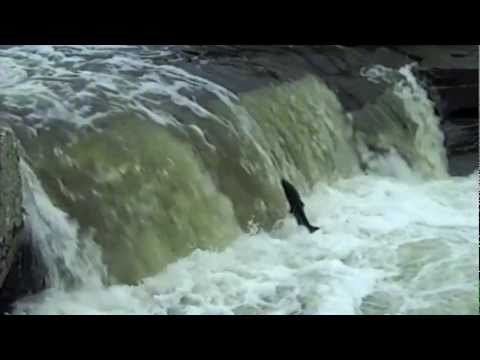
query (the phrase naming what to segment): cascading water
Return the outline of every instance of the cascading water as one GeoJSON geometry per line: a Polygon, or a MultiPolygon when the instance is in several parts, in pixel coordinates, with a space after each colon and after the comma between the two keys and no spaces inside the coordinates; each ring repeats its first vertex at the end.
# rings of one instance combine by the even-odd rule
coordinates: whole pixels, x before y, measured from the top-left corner
{"type": "Polygon", "coordinates": [[[433,107],[408,66],[399,71],[377,67],[363,70],[367,78],[392,84],[386,93],[354,116],[345,112],[333,91],[318,77],[308,73],[298,78],[238,93],[175,65],[173,48],[74,47],[16,47],[0,51],[0,67],[7,76],[0,86],[0,116],[14,128],[27,154],[22,166],[27,219],[35,245],[48,268],[48,290],[16,302],[14,313],[47,314],[466,314],[478,312],[478,208],[473,200],[478,177],[452,178],[447,175],[443,139],[433,107]],[[279,181],[282,176],[294,182],[305,195],[309,218],[322,229],[312,236],[289,219],[279,181]]]}
{"type": "Polygon", "coordinates": [[[26,213],[28,217],[28,225],[34,247],[47,267],[47,286],[58,289],[67,289],[81,286],[100,287],[105,276],[105,269],[101,260],[100,249],[91,239],[85,236],[81,237],[78,231],[78,225],[68,219],[68,215],[53,205],[32,170],[25,162],[21,161],[20,165],[24,190],[23,195],[26,213]]]}

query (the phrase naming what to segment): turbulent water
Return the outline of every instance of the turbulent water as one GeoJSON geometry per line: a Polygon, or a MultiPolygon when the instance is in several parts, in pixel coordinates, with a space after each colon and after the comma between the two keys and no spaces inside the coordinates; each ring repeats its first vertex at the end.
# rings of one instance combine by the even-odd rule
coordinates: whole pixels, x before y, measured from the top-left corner
{"type": "MultiPolygon", "coordinates": [[[[186,69],[175,47],[24,46],[0,49],[0,119],[13,126],[27,154],[22,166],[26,216],[34,245],[46,264],[48,289],[15,302],[14,314],[478,314],[478,176],[455,178],[447,176],[443,137],[432,104],[407,65],[399,71],[378,66],[366,67],[361,73],[372,82],[390,84],[388,91],[358,114],[348,114],[321,78],[308,73],[295,80],[275,82],[239,93],[186,69]],[[304,195],[307,215],[321,230],[311,235],[289,217],[279,182],[282,176],[295,183],[304,195]]],[[[199,60],[197,67],[207,66],[205,60],[199,60]]]]}

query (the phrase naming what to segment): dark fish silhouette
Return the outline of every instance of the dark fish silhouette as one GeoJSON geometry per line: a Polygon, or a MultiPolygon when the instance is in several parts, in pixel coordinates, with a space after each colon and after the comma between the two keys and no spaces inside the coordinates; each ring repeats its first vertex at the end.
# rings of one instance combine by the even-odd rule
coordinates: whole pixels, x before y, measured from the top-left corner
{"type": "Polygon", "coordinates": [[[293,185],[284,179],[282,179],[281,183],[288,201],[290,205],[290,211],[295,217],[298,225],[307,227],[311,234],[315,232],[320,229],[319,228],[311,225],[308,220],[305,214],[304,209],[304,205],[298,192],[293,185]]]}

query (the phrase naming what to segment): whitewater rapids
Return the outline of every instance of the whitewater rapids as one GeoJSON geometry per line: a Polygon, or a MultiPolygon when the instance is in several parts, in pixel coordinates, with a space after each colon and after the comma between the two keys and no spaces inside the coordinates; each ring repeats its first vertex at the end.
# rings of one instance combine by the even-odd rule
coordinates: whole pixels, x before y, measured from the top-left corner
{"type": "Polygon", "coordinates": [[[340,181],[331,186],[322,185],[310,196],[306,198],[306,209],[313,223],[321,227],[320,231],[311,235],[289,218],[281,222],[272,234],[258,232],[253,226],[251,233],[243,235],[224,251],[216,252],[199,250],[169,266],[164,272],[144,280],[136,286],[121,285],[108,287],[88,286],[72,292],[50,289],[34,297],[24,299],[16,304],[15,314],[191,314],[267,314],[478,314],[478,208],[475,196],[478,192],[478,178],[476,174],[466,178],[423,181],[412,177],[362,176],[340,181]]]}

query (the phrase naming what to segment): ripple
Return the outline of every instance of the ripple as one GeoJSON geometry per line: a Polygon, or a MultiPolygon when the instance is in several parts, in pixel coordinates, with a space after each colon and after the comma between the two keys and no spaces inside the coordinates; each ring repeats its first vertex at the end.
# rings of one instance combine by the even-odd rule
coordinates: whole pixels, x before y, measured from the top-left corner
{"type": "Polygon", "coordinates": [[[15,62],[10,59],[6,58],[0,58],[0,89],[5,88],[11,87],[25,80],[28,76],[25,70],[18,66],[15,62]]]}

